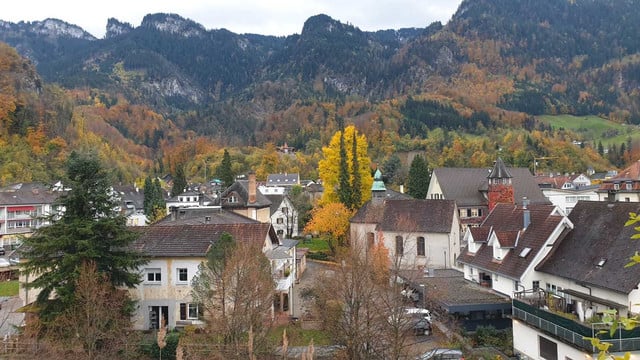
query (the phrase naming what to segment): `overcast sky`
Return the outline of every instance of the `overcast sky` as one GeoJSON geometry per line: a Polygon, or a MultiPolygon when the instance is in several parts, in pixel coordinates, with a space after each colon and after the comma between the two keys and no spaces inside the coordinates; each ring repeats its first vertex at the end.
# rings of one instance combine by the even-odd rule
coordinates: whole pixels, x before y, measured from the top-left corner
{"type": "Polygon", "coordinates": [[[225,28],[235,33],[252,33],[266,35],[289,35],[301,32],[304,22],[313,15],[325,14],[344,23],[349,23],[366,31],[386,29],[397,29],[405,27],[425,27],[435,21],[441,21],[444,25],[452,16],[462,0],[125,0],[100,0],[96,1],[78,0],[18,0],[3,4],[0,14],[0,20],[13,22],[26,21],[39,21],[49,18],[56,18],[81,27],[99,39],[104,36],[108,18],[112,17],[137,27],[145,15],[152,13],[174,13],[201,24],[208,30],[225,28]]]}

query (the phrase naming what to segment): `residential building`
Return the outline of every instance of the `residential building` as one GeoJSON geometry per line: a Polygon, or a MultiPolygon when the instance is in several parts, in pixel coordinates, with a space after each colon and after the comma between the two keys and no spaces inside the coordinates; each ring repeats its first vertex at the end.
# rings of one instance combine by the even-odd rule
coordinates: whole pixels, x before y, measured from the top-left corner
{"type": "Polygon", "coordinates": [[[121,213],[127,218],[127,226],[145,226],[148,220],[144,212],[144,191],[135,185],[125,185],[123,186],[114,186],[113,189],[115,197],[117,198],[121,209],[121,213]]]}
{"type": "Polygon", "coordinates": [[[40,183],[18,183],[0,189],[0,246],[18,245],[20,236],[27,235],[36,229],[47,224],[46,220],[42,217],[61,211],[55,205],[56,200],[65,192],[61,183],[51,186],[40,183]]]}
{"type": "Polygon", "coordinates": [[[616,201],[625,202],[640,202],[640,160],[638,160],[625,169],[610,178],[605,178],[601,183],[597,191],[598,196],[600,201],[605,201],[612,202],[616,201]]]}
{"type": "Polygon", "coordinates": [[[639,203],[580,201],[574,208],[568,219],[575,227],[562,238],[553,244],[546,257],[534,264],[534,273],[520,291],[516,292],[513,301],[513,329],[514,349],[519,359],[596,359],[598,351],[588,338],[598,337],[612,344],[608,351],[613,355],[621,356],[628,351],[633,359],[640,355],[640,329],[626,330],[619,328],[612,334],[608,332],[609,327],[602,323],[602,312],[614,310],[616,314],[627,317],[640,313],[640,266],[627,267],[629,258],[640,251],[640,243],[630,238],[636,231],[633,226],[624,226],[630,213],[640,213],[639,203]]]}
{"type": "Polygon", "coordinates": [[[491,169],[481,168],[437,168],[433,171],[427,194],[427,199],[443,199],[452,200],[456,202],[463,234],[467,226],[478,226],[489,213],[495,204],[501,202],[508,202],[521,205],[524,197],[532,204],[549,204],[528,168],[515,168],[507,167],[499,157],[491,169]]]}
{"type": "Polygon", "coordinates": [[[212,206],[217,205],[216,199],[209,196],[199,191],[193,190],[188,190],[176,196],[170,198],[165,201],[167,213],[168,215],[170,213],[172,208],[188,208],[208,206],[212,206]]]}
{"type": "Polygon", "coordinates": [[[600,185],[592,185],[590,178],[583,174],[576,175],[564,175],[536,176],[536,181],[544,195],[551,203],[561,209],[565,214],[569,214],[578,201],[597,201],[599,198],[596,191],[600,185]]]}
{"type": "Polygon", "coordinates": [[[255,173],[250,173],[247,180],[237,180],[220,195],[220,204],[222,208],[232,211],[263,223],[267,223],[271,221],[271,201],[264,195],[258,191],[256,180],[255,173]]]}
{"type": "Polygon", "coordinates": [[[412,199],[395,200],[387,198],[387,191],[382,180],[381,172],[377,169],[372,187],[372,199],[363,205],[350,220],[350,240],[353,246],[357,246],[362,249],[368,249],[375,244],[382,244],[388,249],[391,263],[402,269],[447,268],[455,267],[455,260],[460,251],[460,239],[458,217],[455,201],[450,200],[422,200],[412,199]]]}
{"type": "Polygon", "coordinates": [[[265,184],[267,186],[281,186],[289,188],[293,186],[301,184],[299,174],[297,173],[282,173],[278,174],[270,174],[267,176],[267,180],[265,184]]]}
{"type": "Polygon", "coordinates": [[[480,226],[467,228],[463,240],[466,245],[464,250],[457,260],[463,267],[464,276],[467,280],[478,283],[507,296],[513,296],[514,292],[519,291],[532,285],[537,279],[533,269],[549,252],[552,246],[574,226],[570,220],[553,205],[530,205],[526,203],[522,205],[506,204],[498,204],[480,226]]]}
{"type": "Polygon", "coordinates": [[[298,212],[291,200],[287,195],[277,195],[266,195],[267,199],[271,202],[270,213],[271,211],[270,221],[280,239],[296,237],[299,235],[298,226],[298,212]]]}
{"type": "Polygon", "coordinates": [[[200,305],[191,300],[191,283],[200,264],[205,261],[207,252],[213,243],[219,240],[222,234],[228,233],[236,240],[261,243],[263,251],[271,263],[273,275],[277,285],[272,316],[293,316],[293,288],[296,277],[296,241],[281,242],[270,224],[246,219],[244,223],[226,224],[214,219],[217,214],[198,211],[200,218],[193,214],[172,221],[170,218],[161,224],[137,228],[141,235],[134,245],[152,259],[141,271],[143,283],[129,291],[133,299],[137,300],[138,308],[133,319],[135,329],[157,329],[161,317],[165,318],[170,328],[202,324],[200,305]]]}

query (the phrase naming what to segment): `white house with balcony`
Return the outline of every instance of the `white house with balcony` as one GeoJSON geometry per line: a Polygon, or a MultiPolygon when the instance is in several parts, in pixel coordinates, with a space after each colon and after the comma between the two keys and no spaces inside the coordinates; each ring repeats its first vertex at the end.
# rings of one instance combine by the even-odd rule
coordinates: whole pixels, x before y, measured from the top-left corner
{"type": "Polygon", "coordinates": [[[18,244],[20,236],[27,235],[39,227],[46,225],[46,220],[42,217],[61,211],[55,207],[55,202],[64,192],[62,184],[58,183],[52,186],[41,183],[18,183],[0,189],[0,246],[8,246],[18,244]]]}

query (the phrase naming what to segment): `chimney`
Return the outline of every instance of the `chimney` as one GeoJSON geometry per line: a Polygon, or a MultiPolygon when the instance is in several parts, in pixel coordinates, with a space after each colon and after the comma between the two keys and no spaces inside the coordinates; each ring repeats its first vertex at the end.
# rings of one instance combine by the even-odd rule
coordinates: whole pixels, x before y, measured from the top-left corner
{"type": "Polygon", "coordinates": [[[527,207],[529,203],[529,200],[525,197],[523,197],[523,229],[526,229],[529,225],[531,221],[530,216],[530,212],[528,208],[527,207]]]}
{"type": "Polygon", "coordinates": [[[249,175],[248,186],[248,203],[252,204],[256,202],[256,177],[254,172],[251,172],[247,175],[249,175]]]}

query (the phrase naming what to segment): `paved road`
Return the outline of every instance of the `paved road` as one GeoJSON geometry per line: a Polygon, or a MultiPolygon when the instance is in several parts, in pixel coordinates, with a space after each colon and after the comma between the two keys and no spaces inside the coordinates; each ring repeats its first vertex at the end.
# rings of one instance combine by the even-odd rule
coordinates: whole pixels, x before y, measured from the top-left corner
{"type": "Polygon", "coordinates": [[[4,338],[7,335],[13,334],[17,332],[15,327],[21,325],[24,319],[24,313],[20,313],[14,312],[22,306],[22,302],[19,297],[0,297],[0,304],[2,307],[0,310],[0,339],[4,338]]]}

